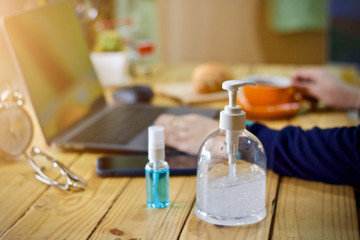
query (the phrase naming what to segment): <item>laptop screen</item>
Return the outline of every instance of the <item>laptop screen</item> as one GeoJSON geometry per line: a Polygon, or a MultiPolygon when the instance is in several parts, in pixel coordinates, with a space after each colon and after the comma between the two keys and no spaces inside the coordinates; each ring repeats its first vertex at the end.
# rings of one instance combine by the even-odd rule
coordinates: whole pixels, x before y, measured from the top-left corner
{"type": "Polygon", "coordinates": [[[10,47],[16,57],[17,64],[28,89],[34,108],[46,138],[51,138],[67,128],[90,111],[94,102],[102,96],[102,90],[89,57],[88,47],[84,37],[73,6],[71,2],[60,2],[62,3],[46,6],[41,8],[4,18],[3,24],[10,47]]]}

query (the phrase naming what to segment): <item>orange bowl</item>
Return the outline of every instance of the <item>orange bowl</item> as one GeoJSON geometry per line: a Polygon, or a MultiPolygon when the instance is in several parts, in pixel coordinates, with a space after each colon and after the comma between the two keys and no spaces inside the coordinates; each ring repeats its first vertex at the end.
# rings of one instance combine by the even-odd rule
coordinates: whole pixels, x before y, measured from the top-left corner
{"type": "Polygon", "coordinates": [[[247,86],[243,88],[243,97],[247,100],[248,104],[258,106],[274,106],[282,104],[290,103],[295,101],[295,92],[294,88],[291,84],[291,80],[289,78],[278,76],[257,75],[253,75],[246,78],[248,80],[256,82],[258,84],[255,86],[247,86]]]}
{"type": "Polygon", "coordinates": [[[243,109],[246,113],[248,117],[253,119],[260,118],[268,119],[289,117],[297,113],[301,106],[300,99],[291,83],[290,79],[285,77],[279,76],[257,75],[252,75],[244,79],[244,80],[257,82],[257,86],[247,86],[242,89],[242,93],[238,95],[237,102],[243,109]]]}

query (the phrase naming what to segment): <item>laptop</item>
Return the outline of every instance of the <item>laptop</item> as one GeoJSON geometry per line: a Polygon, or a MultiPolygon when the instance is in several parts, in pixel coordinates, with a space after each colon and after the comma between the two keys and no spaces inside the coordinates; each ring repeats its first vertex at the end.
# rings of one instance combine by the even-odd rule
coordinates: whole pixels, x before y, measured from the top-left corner
{"type": "Polygon", "coordinates": [[[90,59],[87,45],[83,32],[72,3],[65,1],[9,16],[2,17],[1,24],[9,48],[28,91],[33,106],[44,135],[48,144],[75,150],[101,150],[139,152],[147,152],[147,128],[153,124],[155,119],[162,113],[166,113],[178,115],[192,113],[196,113],[212,117],[218,117],[218,110],[187,107],[161,107],[148,104],[121,104],[111,105],[106,103],[100,83],[96,75],[90,59]]]}

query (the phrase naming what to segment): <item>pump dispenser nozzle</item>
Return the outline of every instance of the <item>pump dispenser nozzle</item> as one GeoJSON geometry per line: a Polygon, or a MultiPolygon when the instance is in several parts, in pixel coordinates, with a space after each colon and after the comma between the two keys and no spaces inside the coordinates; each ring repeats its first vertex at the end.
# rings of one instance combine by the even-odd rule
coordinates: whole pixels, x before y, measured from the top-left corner
{"type": "Polygon", "coordinates": [[[236,107],[236,100],[238,88],[243,86],[256,85],[256,83],[251,81],[250,81],[231,80],[223,82],[222,87],[223,89],[228,91],[229,97],[229,107],[232,108],[236,107]]]}
{"type": "Polygon", "coordinates": [[[220,129],[227,130],[240,130],[245,128],[245,113],[242,111],[240,106],[236,105],[237,92],[239,87],[252,85],[256,85],[256,83],[254,82],[248,81],[234,80],[231,80],[223,82],[222,87],[223,89],[228,91],[229,97],[229,105],[225,106],[224,110],[220,114],[220,129]]]}
{"type": "Polygon", "coordinates": [[[228,156],[229,166],[229,174],[231,178],[236,175],[235,162],[236,158],[236,154],[238,151],[238,145],[239,141],[238,136],[238,131],[244,129],[246,124],[245,114],[246,113],[242,111],[240,106],[236,105],[237,92],[239,87],[250,85],[256,85],[255,82],[248,81],[232,80],[223,82],[222,88],[228,91],[229,97],[229,105],[225,106],[225,110],[220,112],[220,129],[226,130],[226,152],[228,156]]]}

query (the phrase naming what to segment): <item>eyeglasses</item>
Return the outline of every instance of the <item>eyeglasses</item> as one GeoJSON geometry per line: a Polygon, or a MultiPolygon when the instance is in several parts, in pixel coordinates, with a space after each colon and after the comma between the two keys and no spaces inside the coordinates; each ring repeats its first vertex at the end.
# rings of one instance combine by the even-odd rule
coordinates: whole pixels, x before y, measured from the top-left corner
{"type": "Polygon", "coordinates": [[[86,185],[87,185],[86,181],[72,172],[67,168],[59,161],[40,151],[40,149],[36,147],[33,147],[30,153],[29,160],[30,165],[33,167],[36,172],[35,174],[35,178],[42,182],[59,188],[63,190],[72,191],[80,191],[85,190],[86,185]]]}

